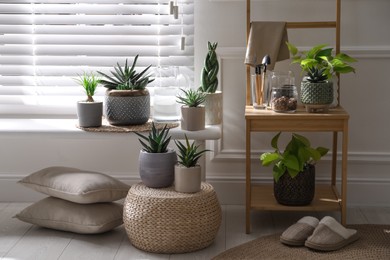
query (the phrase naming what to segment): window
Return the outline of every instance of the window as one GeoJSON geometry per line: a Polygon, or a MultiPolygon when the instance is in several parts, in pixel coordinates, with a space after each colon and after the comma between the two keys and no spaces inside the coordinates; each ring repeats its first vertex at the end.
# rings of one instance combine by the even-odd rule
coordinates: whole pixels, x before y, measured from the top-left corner
{"type": "MultiPolygon", "coordinates": [[[[174,75],[161,72],[160,68],[171,66],[177,68],[193,82],[194,59],[193,34],[193,0],[173,1],[179,10],[177,20],[170,12],[170,4],[168,0],[32,0],[0,0],[0,114],[12,115],[17,114],[74,114],[76,101],[84,98],[83,89],[75,83],[74,79],[80,73],[98,70],[108,72],[118,62],[123,65],[127,57],[131,63],[135,55],[139,54],[138,69],[142,69],[151,63],[156,76],[164,76],[156,79],[151,86],[171,80],[174,75]],[[182,35],[186,38],[184,51],[180,45],[182,35]]],[[[102,99],[105,89],[101,87],[97,96],[102,99]]]]}

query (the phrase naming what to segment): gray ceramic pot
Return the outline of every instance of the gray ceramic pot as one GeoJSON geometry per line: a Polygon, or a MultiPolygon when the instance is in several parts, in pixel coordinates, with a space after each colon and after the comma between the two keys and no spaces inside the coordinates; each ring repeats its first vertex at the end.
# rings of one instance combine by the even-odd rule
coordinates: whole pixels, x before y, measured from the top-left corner
{"type": "Polygon", "coordinates": [[[146,89],[144,90],[107,90],[105,98],[105,115],[108,122],[113,125],[140,125],[145,123],[149,120],[150,114],[150,97],[149,93],[146,89]]]}
{"type": "Polygon", "coordinates": [[[102,125],[103,103],[104,102],[92,102],[81,101],[77,102],[77,114],[80,128],[81,127],[99,127],[102,125]]]}
{"type": "Polygon", "coordinates": [[[191,131],[205,130],[205,108],[204,106],[194,107],[182,106],[181,109],[181,129],[191,131]]]}
{"type": "Polygon", "coordinates": [[[177,161],[177,156],[176,152],[172,149],[168,149],[168,152],[164,153],[148,153],[142,150],[140,151],[139,160],[139,171],[142,182],[148,187],[153,188],[160,188],[167,187],[172,185],[174,180],[174,167],[177,161]]]}

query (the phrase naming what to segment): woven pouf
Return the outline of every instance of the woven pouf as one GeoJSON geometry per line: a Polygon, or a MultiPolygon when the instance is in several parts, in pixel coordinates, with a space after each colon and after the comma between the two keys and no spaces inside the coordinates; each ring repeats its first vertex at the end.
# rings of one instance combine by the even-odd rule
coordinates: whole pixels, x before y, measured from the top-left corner
{"type": "Polygon", "coordinates": [[[145,251],[157,253],[182,253],[194,251],[207,247],[214,241],[221,223],[221,208],[214,190],[210,184],[206,183],[202,183],[200,192],[194,193],[179,193],[175,191],[173,187],[158,189],[148,188],[143,183],[132,185],[124,203],[123,219],[125,228],[130,241],[135,247],[145,251]]]}

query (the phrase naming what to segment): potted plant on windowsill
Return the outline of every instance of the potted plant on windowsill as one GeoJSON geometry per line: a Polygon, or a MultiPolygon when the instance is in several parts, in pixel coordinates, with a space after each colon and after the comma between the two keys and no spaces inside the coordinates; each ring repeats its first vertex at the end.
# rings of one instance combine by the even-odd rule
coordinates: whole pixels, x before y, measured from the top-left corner
{"type": "Polygon", "coordinates": [[[305,105],[307,112],[327,112],[329,107],[333,103],[334,95],[334,89],[332,79],[337,73],[346,73],[355,72],[355,69],[347,63],[358,61],[344,53],[340,53],[334,56],[332,54],[333,48],[328,48],[326,44],[317,45],[308,51],[302,52],[298,52],[298,49],[292,44],[287,42],[288,49],[293,56],[293,61],[291,62],[300,64],[302,71],[306,73],[306,77],[304,77],[301,83],[301,102],[305,105]]]}
{"type": "Polygon", "coordinates": [[[191,193],[200,191],[201,187],[201,167],[198,163],[198,161],[205,152],[210,150],[198,150],[200,145],[195,145],[195,140],[190,144],[187,136],[185,134],[185,143],[175,140],[175,143],[178,149],[178,155],[179,159],[177,163],[174,168],[175,178],[175,191],[182,192],[191,193]]]}
{"type": "Polygon", "coordinates": [[[196,131],[205,129],[205,108],[202,104],[204,103],[205,99],[205,93],[192,89],[180,89],[184,95],[177,95],[177,103],[183,104],[181,107],[181,129],[191,131],[196,131]]]}
{"type": "Polygon", "coordinates": [[[78,84],[82,86],[87,96],[87,100],[79,101],[77,103],[77,112],[79,124],[80,127],[100,127],[102,124],[103,102],[99,101],[95,101],[93,97],[100,81],[98,77],[92,72],[90,73],[85,73],[74,80],[78,83],[78,84]]]}
{"type": "Polygon", "coordinates": [[[177,161],[177,156],[176,151],[168,147],[171,137],[169,134],[169,129],[166,124],[163,129],[159,130],[156,128],[154,123],[152,123],[152,128],[148,136],[137,133],[136,134],[140,137],[139,140],[143,148],[140,152],[139,159],[139,171],[142,182],[148,187],[155,188],[161,188],[171,186],[174,180],[174,167],[177,161]]]}
{"type": "Polygon", "coordinates": [[[201,84],[198,90],[206,94],[204,103],[206,111],[205,118],[205,124],[212,125],[221,124],[222,120],[222,91],[217,91],[218,85],[218,80],[219,64],[216,52],[216,50],[218,43],[212,43],[208,42],[208,52],[205,59],[203,68],[201,74],[201,84]]]}
{"type": "Polygon", "coordinates": [[[263,153],[260,157],[263,166],[268,166],[273,165],[274,189],[274,194],[276,199],[280,204],[301,206],[310,204],[314,197],[315,189],[315,163],[321,159],[330,150],[323,147],[312,148],[309,140],[304,136],[293,133],[290,141],[283,152],[278,148],[278,142],[281,132],[280,132],[272,138],[271,145],[276,151],[263,153]]]}
{"type": "Polygon", "coordinates": [[[146,88],[147,85],[155,79],[150,79],[150,75],[146,74],[151,65],[147,67],[140,73],[136,72],[135,68],[138,58],[138,54],[134,59],[132,65],[129,67],[127,58],[123,67],[118,63],[111,72],[111,76],[105,73],[98,71],[99,74],[104,77],[100,82],[107,88],[105,99],[106,117],[109,123],[113,125],[138,125],[146,123],[150,116],[150,96],[149,92],[146,88]]]}

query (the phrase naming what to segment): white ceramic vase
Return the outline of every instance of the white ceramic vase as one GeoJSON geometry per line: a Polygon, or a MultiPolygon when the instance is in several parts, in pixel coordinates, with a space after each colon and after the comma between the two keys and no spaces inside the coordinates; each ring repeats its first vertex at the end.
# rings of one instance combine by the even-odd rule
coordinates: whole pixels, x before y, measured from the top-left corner
{"type": "Polygon", "coordinates": [[[175,177],[174,186],[176,191],[179,192],[188,193],[192,193],[199,192],[201,189],[201,169],[200,165],[197,165],[193,167],[188,168],[182,165],[178,164],[176,164],[174,169],[175,177]]]}

